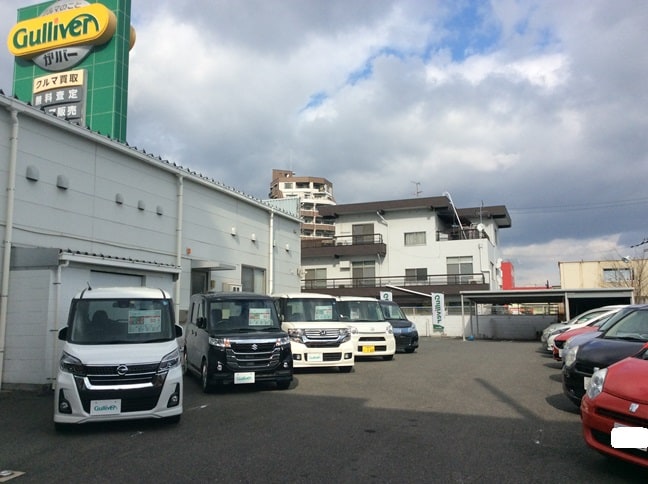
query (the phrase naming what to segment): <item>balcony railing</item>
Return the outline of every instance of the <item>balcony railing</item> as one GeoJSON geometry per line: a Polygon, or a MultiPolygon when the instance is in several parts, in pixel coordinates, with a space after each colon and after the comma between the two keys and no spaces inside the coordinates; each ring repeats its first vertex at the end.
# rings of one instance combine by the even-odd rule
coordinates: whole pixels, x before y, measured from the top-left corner
{"type": "Polygon", "coordinates": [[[302,258],[315,257],[344,257],[361,255],[368,256],[374,256],[378,255],[383,258],[386,254],[386,244],[383,244],[382,234],[369,234],[365,235],[358,235],[338,236],[327,238],[305,240],[301,240],[302,258]]]}
{"type": "Polygon", "coordinates": [[[306,290],[319,289],[333,289],[356,288],[377,287],[396,286],[400,287],[433,286],[481,285],[488,284],[487,274],[479,273],[474,273],[470,274],[447,274],[429,275],[425,278],[418,279],[414,277],[400,276],[364,277],[316,279],[308,279],[302,281],[302,288],[306,290]]]}
{"type": "Polygon", "coordinates": [[[483,238],[488,239],[488,236],[485,231],[481,231],[475,228],[471,227],[461,229],[458,227],[447,230],[437,231],[436,235],[437,241],[445,241],[468,240],[482,239],[483,238]]]}

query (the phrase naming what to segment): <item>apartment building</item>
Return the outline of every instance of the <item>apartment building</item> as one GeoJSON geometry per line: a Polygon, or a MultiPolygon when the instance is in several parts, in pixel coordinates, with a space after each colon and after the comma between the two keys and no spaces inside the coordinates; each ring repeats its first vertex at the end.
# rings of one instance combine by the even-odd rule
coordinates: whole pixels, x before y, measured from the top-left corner
{"type": "Polygon", "coordinates": [[[382,291],[391,291],[393,299],[401,305],[429,305],[431,293],[444,293],[447,310],[460,305],[460,292],[468,290],[496,290],[501,288],[501,259],[499,247],[499,230],[511,227],[511,218],[504,205],[463,208],[454,207],[449,196],[444,196],[322,206],[318,209],[323,222],[335,226],[334,236],[314,239],[302,239],[302,290],[340,295],[350,294],[378,297],[382,291]]]}
{"type": "Polygon", "coordinates": [[[324,222],[319,211],[320,207],[335,205],[335,200],[333,194],[333,185],[327,178],[304,176],[295,176],[294,172],[288,170],[274,169],[272,173],[272,179],[269,196],[272,199],[298,199],[300,204],[301,230],[301,236],[306,238],[319,237],[331,237],[335,235],[335,228],[333,224],[324,222]]]}
{"type": "Polygon", "coordinates": [[[612,260],[574,261],[559,262],[560,283],[563,289],[602,288],[621,288],[625,287],[634,289],[634,295],[636,303],[644,303],[648,301],[648,259],[641,257],[635,258],[627,256],[612,260]]]}

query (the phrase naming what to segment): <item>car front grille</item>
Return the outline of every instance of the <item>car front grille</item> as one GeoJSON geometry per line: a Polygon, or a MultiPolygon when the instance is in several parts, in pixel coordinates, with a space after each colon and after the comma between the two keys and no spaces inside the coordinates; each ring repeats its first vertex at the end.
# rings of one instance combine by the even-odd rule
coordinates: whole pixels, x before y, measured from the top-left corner
{"type": "Polygon", "coordinates": [[[125,365],[85,366],[86,376],[75,376],[75,380],[80,399],[84,410],[89,413],[92,400],[121,400],[121,413],[152,410],[157,404],[166,378],[166,373],[157,374],[159,363],[151,363],[147,364],[125,365]]]}

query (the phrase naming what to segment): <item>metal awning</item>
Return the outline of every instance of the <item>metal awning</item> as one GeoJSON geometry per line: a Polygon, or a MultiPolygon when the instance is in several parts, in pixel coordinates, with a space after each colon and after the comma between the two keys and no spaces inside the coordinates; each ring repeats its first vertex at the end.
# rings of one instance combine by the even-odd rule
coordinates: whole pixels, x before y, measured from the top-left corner
{"type": "Polygon", "coordinates": [[[235,270],[236,266],[231,264],[227,264],[222,262],[203,260],[193,259],[191,261],[191,269],[198,271],[214,271],[231,270],[235,270]]]}

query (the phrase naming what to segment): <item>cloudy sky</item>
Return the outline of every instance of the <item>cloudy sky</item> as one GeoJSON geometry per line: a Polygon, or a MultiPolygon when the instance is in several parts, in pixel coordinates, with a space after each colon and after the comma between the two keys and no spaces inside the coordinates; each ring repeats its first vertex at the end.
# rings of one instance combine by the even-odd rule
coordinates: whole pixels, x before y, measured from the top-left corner
{"type": "MultiPolygon", "coordinates": [[[[458,208],[505,204],[512,217],[512,228],[501,230],[500,244],[505,258],[514,264],[517,285],[559,284],[558,261],[616,259],[626,255],[641,256],[648,236],[648,4],[642,0],[492,0],[132,0],[132,21],[138,40],[131,53],[128,142],[257,197],[267,199],[272,168],[292,169],[298,176],[322,176],[332,181],[337,203],[401,199],[450,193],[458,208]]],[[[26,0],[0,1],[0,31],[6,35],[15,22],[17,8],[38,2],[26,0]]],[[[5,46],[0,53],[0,88],[11,94],[12,60],[5,46]]]]}

